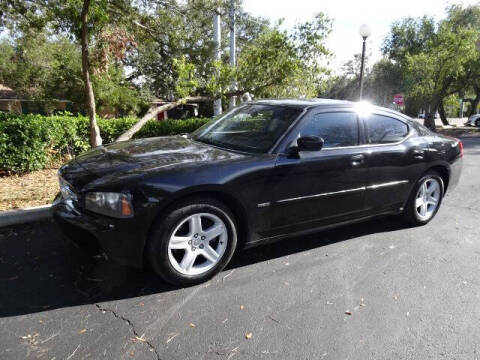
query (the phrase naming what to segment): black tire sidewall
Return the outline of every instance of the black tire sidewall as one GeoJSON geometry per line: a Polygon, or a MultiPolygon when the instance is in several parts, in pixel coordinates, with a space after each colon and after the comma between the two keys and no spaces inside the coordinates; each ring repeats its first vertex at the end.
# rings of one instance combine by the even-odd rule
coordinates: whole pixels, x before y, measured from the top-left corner
{"type": "Polygon", "coordinates": [[[151,264],[155,272],[168,282],[177,285],[187,286],[197,284],[206,281],[219,272],[226,266],[232,257],[236,247],[237,241],[237,232],[235,220],[228,208],[221,203],[213,199],[193,199],[178,205],[172,209],[168,215],[160,221],[158,221],[150,239],[148,249],[148,255],[151,264]],[[187,217],[196,213],[210,213],[216,215],[223,221],[227,228],[228,234],[228,240],[227,247],[220,261],[213,268],[202,274],[190,276],[180,273],[172,266],[168,257],[168,243],[172,233],[181,221],[187,217]]]}
{"type": "Polygon", "coordinates": [[[444,194],[444,183],[442,178],[437,172],[433,171],[429,171],[420,178],[416,183],[412,191],[409,199],[407,213],[406,211],[407,220],[414,225],[424,225],[431,221],[435,217],[441,206],[444,194]],[[415,205],[416,197],[418,191],[421,185],[425,180],[433,178],[439,182],[441,188],[441,192],[439,201],[437,206],[434,212],[431,217],[425,220],[420,218],[417,213],[415,205]]]}

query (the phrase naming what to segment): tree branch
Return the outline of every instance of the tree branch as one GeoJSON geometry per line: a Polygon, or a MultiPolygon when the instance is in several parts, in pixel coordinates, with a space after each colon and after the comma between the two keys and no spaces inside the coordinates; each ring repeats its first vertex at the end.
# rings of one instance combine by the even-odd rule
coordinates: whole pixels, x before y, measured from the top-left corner
{"type": "Polygon", "coordinates": [[[186,97],[170,103],[157,107],[151,107],[146,114],[129,129],[118,137],[115,141],[125,141],[129,140],[150,120],[160,113],[166,111],[176,108],[178,106],[188,102],[197,102],[210,101],[213,99],[209,97],[198,96],[196,97],[186,97]]]}

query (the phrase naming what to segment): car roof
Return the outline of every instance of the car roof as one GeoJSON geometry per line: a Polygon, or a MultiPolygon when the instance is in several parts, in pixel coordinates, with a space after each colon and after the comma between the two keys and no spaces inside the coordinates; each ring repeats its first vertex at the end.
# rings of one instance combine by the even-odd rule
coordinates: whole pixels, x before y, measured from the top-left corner
{"type": "Polygon", "coordinates": [[[353,102],[344,100],[326,99],[321,98],[303,99],[292,99],[286,98],[288,99],[264,99],[252,101],[248,103],[257,104],[263,104],[283,106],[311,107],[317,105],[341,105],[354,104],[353,102]]]}
{"type": "MultiPolygon", "coordinates": [[[[347,108],[345,109],[353,108],[359,104],[358,102],[349,101],[345,100],[327,99],[321,98],[314,98],[310,99],[265,99],[250,101],[247,103],[254,104],[261,104],[281,106],[289,106],[301,108],[321,108],[326,107],[347,108]]],[[[378,111],[386,113],[402,118],[402,119],[411,121],[412,119],[405,114],[399,112],[388,108],[371,105],[372,110],[378,111]]]]}

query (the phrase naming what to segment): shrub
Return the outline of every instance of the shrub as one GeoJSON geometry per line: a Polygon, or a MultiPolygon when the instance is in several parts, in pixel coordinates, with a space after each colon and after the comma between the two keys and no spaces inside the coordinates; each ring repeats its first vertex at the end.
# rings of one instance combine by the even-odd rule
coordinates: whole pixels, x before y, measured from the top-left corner
{"type": "MultiPolygon", "coordinates": [[[[87,117],[81,116],[73,116],[67,113],[54,116],[29,115],[22,115],[0,112],[0,170],[18,173],[36,170],[44,168],[56,158],[66,156],[75,156],[89,148],[89,121],[87,117]]],[[[184,120],[167,120],[160,122],[153,120],[149,121],[135,136],[135,138],[174,135],[192,132],[210,119],[203,118],[192,118],[184,120]]],[[[112,142],[120,135],[132,126],[138,120],[135,118],[120,118],[116,119],[97,119],[104,144],[112,142]]]]}

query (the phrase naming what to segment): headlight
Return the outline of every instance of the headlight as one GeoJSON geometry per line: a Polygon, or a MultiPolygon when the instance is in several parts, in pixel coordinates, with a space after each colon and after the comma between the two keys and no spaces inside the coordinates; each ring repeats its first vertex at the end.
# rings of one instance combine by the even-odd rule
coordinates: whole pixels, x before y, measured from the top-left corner
{"type": "Polygon", "coordinates": [[[133,208],[131,202],[131,195],[121,194],[123,193],[101,192],[91,192],[86,194],[86,198],[85,205],[87,210],[112,217],[123,218],[129,217],[133,216],[133,208]]]}

